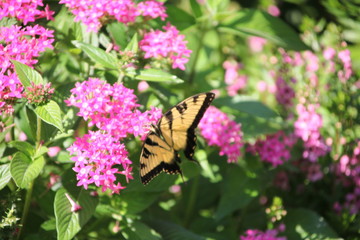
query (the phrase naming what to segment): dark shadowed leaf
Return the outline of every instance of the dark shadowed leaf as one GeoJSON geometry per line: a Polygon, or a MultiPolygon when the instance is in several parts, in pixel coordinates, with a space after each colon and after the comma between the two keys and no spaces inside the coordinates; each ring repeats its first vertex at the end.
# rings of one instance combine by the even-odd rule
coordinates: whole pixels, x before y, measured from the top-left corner
{"type": "Polygon", "coordinates": [[[160,235],[151,228],[145,224],[139,221],[136,221],[132,222],[130,227],[127,227],[122,230],[127,235],[126,239],[133,240],[158,240],[162,239],[160,235]]]}
{"type": "Polygon", "coordinates": [[[271,118],[276,117],[279,115],[277,113],[261,102],[246,96],[235,96],[233,97],[224,97],[216,99],[216,104],[222,106],[228,107],[235,110],[259,117],[266,118],[271,118]]]}
{"type": "Polygon", "coordinates": [[[228,169],[228,171],[225,176],[225,181],[222,182],[223,186],[222,187],[223,192],[221,195],[219,204],[217,210],[215,214],[215,219],[220,220],[227,215],[238,209],[244,208],[253,198],[257,197],[259,188],[259,180],[256,178],[252,178],[248,177],[244,171],[240,167],[236,165],[232,165],[232,167],[228,169]]]}
{"type": "Polygon", "coordinates": [[[195,24],[195,18],[189,14],[185,11],[172,5],[169,5],[168,4],[166,13],[167,11],[168,16],[167,20],[168,20],[181,31],[195,24]]]}
{"type": "Polygon", "coordinates": [[[288,210],[287,214],[284,219],[284,222],[286,226],[285,234],[288,238],[293,240],[308,239],[313,240],[324,239],[328,240],[335,239],[339,239],[337,235],[334,230],[330,227],[324,218],[313,211],[308,209],[304,209],[298,208],[300,209],[292,209],[288,210]]]}

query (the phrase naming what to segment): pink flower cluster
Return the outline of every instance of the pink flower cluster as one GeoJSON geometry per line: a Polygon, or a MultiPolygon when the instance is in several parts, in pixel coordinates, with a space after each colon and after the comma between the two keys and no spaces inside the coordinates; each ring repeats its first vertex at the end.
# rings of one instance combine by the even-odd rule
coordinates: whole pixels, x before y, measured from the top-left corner
{"type": "Polygon", "coordinates": [[[259,230],[255,229],[250,229],[246,231],[245,235],[241,236],[240,235],[240,240],[285,240],[288,238],[284,237],[278,237],[278,230],[274,229],[263,232],[259,230]]]}
{"type": "Polygon", "coordinates": [[[187,41],[184,40],[185,36],[184,35],[180,35],[178,30],[173,25],[168,24],[162,28],[166,31],[165,32],[158,30],[152,31],[144,34],[144,38],[139,42],[140,49],[145,52],[144,58],[168,58],[171,64],[173,69],[178,68],[185,71],[185,64],[187,63],[190,56],[191,50],[187,49],[186,45],[187,41]]]}
{"type": "Polygon", "coordinates": [[[125,148],[124,144],[120,144],[118,138],[113,137],[109,134],[99,131],[93,132],[91,131],[80,138],[77,138],[73,145],[71,145],[68,149],[71,155],[76,155],[71,158],[75,163],[73,169],[77,174],[78,186],[83,186],[86,190],[89,184],[94,184],[98,187],[102,186],[102,191],[105,191],[110,188],[114,193],[119,193],[120,190],[124,188],[118,180],[116,175],[120,174],[124,175],[127,179],[133,179],[130,166],[132,162],[128,158],[128,153],[125,148]],[[117,170],[120,166],[125,170],[122,171],[117,170]]]}
{"type": "Polygon", "coordinates": [[[320,130],[323,124],[322,121],[322,116],[316,112],[318,106],[313,104],[304,105],[299,103],[296,107],[298,118],[294,124],[295,129],[294,131],[295,135],[303,140],[305,149],[302,156],[312,162],[317,161],[318,157],[323,156],[331,150],[326,144],[322,136],[321,135],[320,130]]]}
{"type": "Polygon", "coordinates": [[[33,66],[37,62],[36,57],[47,48],[51,49],[53,48],[52,43],[54,41],[53,37],[53,30],[48,30],[40,25],[28,26],[23,28],[15,25],[10,27],[0,27],[0,40],[3,44],[0,45],[0,73],[5,73],[7,69],[12,68],[11,60],[16,60],[21,62],[29,66],[33,66]]]}
{"type": "Polygon", "coordinates": [[[54,41],[53,36],[53,31],[44,28],[38,25],[33,26],[29,26],[22,28],[20,26],[0,27],[0,42],[4,43],[0,45],[0,114],[5,113],[10,115],[13,111],[13,107],[12,107],[18,98],[22,98],[23,87],[14,71],[14,67],[10,60],[16,60],[32,67],[37,62],[36,57],[47,48],[53,48],[51,44],[54,41]]]}
{"type": "Polygon", "coordinates": [[[222,112],[214,106],[210,106],[205,113],[202,119],[199,124],[199,128],[203,137],[207,140],[208,144],[211,146],[215,145],[220,147],[220,156],[225,155],[228,157],[228,162],[237,162],[241,154],[240,150],[243,145],[242,138],[241,125],[230,119],[226,114],[222,112]]]}
{"type": "Polygon", "coordinates": [[[23,88],[21,83],[18,78],[16,74],[10,72],[6,75],[0,73],[0,115],[4,114],[2,113],[8,114],[12,114],[14,111],[13,106],[16,102],[16,100],[22,98],[22,94],[23,88]]]}
{"type": "Polygon", "coordinates": [[[119,138],[123,138],[130,134],[137,136],[143,136],[148,132],[147,123],[156,122],[162,115],[161,110],[154,108],[152,110],[142,113],[137,109],[140,105],[136,103],[136,97],[133,93],[133,90],[127,88],[120,83],[115,83],[113,86],[97,78],[89,78],[89,80],[81,83],[76,83],[75,87],[71,91],[72,94],[69,99],[64,101],[70,106],[74,106],[79,108],[78,116],[80,116],[89,121],[89,126],[97,125],[96,127],[107,132],[113,136],[117,136],[119,138]]]}
{"type": "Polygon", "coordinates": [[[248,39],[248,44],[252,52],[253,52],[257,53],[262,51],[264,46],[267,42],[267,40],[261,37],[254,36],[250,36],[248,39]]]}
{"type": "Polygon", "coordinates": [[[0,3],[0,19],[7,17],[14,17],[21,21],[26,25],[29,22],[33,22],[37,19],[45,17],[47,20],[53,20],[52,15],[55,13],[52,11],[50,11],[48,4],[43,11],[38,9],[38,7],[44,7],[42,0],[5,0],[7,1],[2,0],[0,3]]]}
{"type": "MultiPolygon", "coordinates": [[[[276,91],[275,96],[277,101],[286,108],[292,107],[293,105],[293,100],[295,97],[295,92],[288,82],[287,83],[283,77],[278,77],[276,80],[275,85],[276,83],[276,91]]],[[[296,81],[293,77],[290,82],[295,83],[296,81]]]]}
{"type": "MultiPolygon", "coordinates": [[[[338,59],[339,59],[341,64],[344,65],[341,67],[343,68],[338,70],[337,75],[339,79],[342,83],[345,83],[352,75],[353,74],[351,57],[349,56],[351,55],[349,50],[348,49],[344,49],[346,50],[339,51],[337,55],[338,59]]],[[[327,57],[327,60],[333,60],[334,56],[333,52],[335,52],[336,53],[334,49],[330,48],[329,48],[324,51],[324,57],[327,57]],[[326,50],[328,54],[326,55],[325,56],[325,52],[326,50]]]]}
{"type": "Polygon", "coordinates": [[[295,136],[291,135],[288,136],[282,131],[277,132],[277,133],[266,136],[266,139],[262,140],[257,140],[255,144],[248,147],[247,150],[253,154],[259,154],[260,158],[262,161],[270,163],[275,167],[282,164],[290,159],[291,156],[290,151],[292,147],[296,142],[295,136]]]}
{"type": "Polygon", "coordinates": [[[245,88],[247,83],[248,79],[246,75],[241,75],[237,72],[242,68],[242,65],[238,63],[230,61],[226,61],[222,64],[225,69],[225,82],[228,86],[227,87],[227,91],[229,96],[234,96],[238,94],[238,91],[245,88]]]}
{"type": "Polygon", "coordinates": [[[87,25],[89,31],[97,32],[102,25],[102,23],[109,19],[115,19],[120,22],[127,24],[128,23],[133,23],[136,21],[136,17],[141,15],[147,18],[155,18],[159,17],[163,20],[167,17],[165,10],[164,3],[153,0],[146,1],[142,2],[137,5],[133,0],[123,0],[119,1],[107,0],[62,0],[58,3],[65,4],[75,16],[75,21],[80,21],[87,25]]]}
{"type": "Polygon", "coordinates": [[[136,136],[145,136],[149,129],[149,125],[156,122],[162,115],[161,110],[154,108],[152,110],[142,113],[137,109],[140,105],[136,103],[136,97],[131,89],[126,88],[120,83],[116,83],[111,85],[97,78],[89,78],[89,80],[81,83],[76,83],[75,87],[71,91],[72,94],[69,99],[64,101],[70,106],[76,106],[79,110],[78,115],[89,121],[90,126],[94,125],[101,130],[94,132],[90,132],[82,137],[77,139],[68,150],[74,155],[72,159],[75,163],[74,171],[77,171],[78,186],[83,185],[86,189],[88,184],[94,183],[97,186],[102,186],[102,190],[110,189],[115,193],[119,193],[120,190],[124,188],[119,182],[115,183],[117,174],[121,174],[125,175],[126,179],[132,179],[132,170],[130,166],[131,162],[128,158],[128,154],[123,144],[120,144],[120,140],[124,138],[129,134],[136,136]],[[121,165],[123,169],[121,172],[115,165],[121,165]]]}

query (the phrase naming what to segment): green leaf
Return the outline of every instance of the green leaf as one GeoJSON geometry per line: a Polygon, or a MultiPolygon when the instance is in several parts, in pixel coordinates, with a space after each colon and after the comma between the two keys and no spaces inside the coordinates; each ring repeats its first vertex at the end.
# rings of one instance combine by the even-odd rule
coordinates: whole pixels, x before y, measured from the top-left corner
{"type": "Polygon", "coordinates": [[[56,222],[55,218],[52,218],[46,221],[41,224],[41,228],[45,230],[45,231],[49,231],[56,230],[56,222]]]}
{"type": "Polygon", "coordinates": [[[30,67],[20,62],[13,60],[11,60],[15,67],[15,71],[17,74],[19,78],[19,79],[25,88],[31,86],[31,82],[32,82],[37,85],[39,84],[43,84],[45,82],[44,81],[39,73],[30,67]]]}
{"type": "Polygon", "coordinates": [[[152,204],[156,201],[159,196],[159,193],[143,192],[138,192],[132,191],[134,192],[127,192],[123,194],[120,196],[122,204],[123,202],[125,206],[126,215],[131,215],[139,213],[146,209],[152,204]]]}
{"type": "Polygon", "coordinates": [[[81,229],[88,221],[94,212],[96,207],[98,203],[98,198],[90,196],[90,191],[87,191],[74,185],[70,191],[64,188],[59,189],[55,195],[54,206],[57,234],[57,239],[68,240],[72,239],[81,229]],[[64,193],[67,193],[71,198],[74,201],[81,206],[80,210],[76,212],[71,212],[71,203],[64,193]]]}
{"type": "Polygon", "coordinates": [[[50,101],[43,105],[37,106],[35,110],[35,112],[37,115],[39,117],[44,121],[51,125],[55,126],[57,128],[61,131],[63,131],[62,120],[61,115],[61,111],[59,106],[55,101],[51,100],[50,101]]]}
{"type": "Polygon", "coordinates": [[[257,36],[267,39],[284,48],[299,51],[306,50],[310,49],[301,40],[296,32],[287,24],[279,18],[272,16],[265,12],[259,10],[251,9],[244,9],[240,11],[233,14],[222,22],[220,26],[220,30],[222,31],[240,35],[242,36],[245,34],[257,36]]]}
{"type": "Polygon", "coordinates": [[[39,175],[43,168],[45,164],[45,161],[43,157],[40,157],[32,161],[32,159],[23,153],[21,152],[17,152],[14,156],[10,164],[10,171],[12,176],[15,181],[16,185],[20,188],[27,188],[30,183],[39,175]]]}
{"type": "Polygon", "coordinates": [[[136,221],[132,222],[130,227],[126,228],[123,229],[122,232],[126,233],[127,237],[126,239],[133,240],[160,240],[162,239],[161,236],[148,226],[145,224],[139,221],[136,221]]]}
{"type": "Polygon", "coordinates": [[[216,104],[230,108],[238,111],[247,113],[254,116],[265,118],[271,118],[276,117],[279,115],[261,102],[246,96],[235,96],[233,97],[225,97],[216,99],[216,104]]]}
{"type": "Polygon", "coordinates": [[[43,155],[48,152],[48,148],[44,146],[41,146],[41,147],[37,149],[35,153],[34,158],[37,158],[43,155]]]}
{"type": "Polygon", "coordinates": [[[127,44],[127,40],[126,36],[127,36],[126,32],[126,28],[124,24],[116,21],[109,24],[107,24],[107,30],[109,33],[112,39],[114,39],[116,45],[117,45],[121,48],[119,49],[124,49],[127,44]]]}
{"type": "Polygon", "coordinates": [[[138,70],[140,69],[128,68],[130,69],[126,69],[125,75],[129,77],[133,78],[137,80],[142,80],[158,82],[165,82],[180,83],[184,82],[184,81],[176,76],[158,69],[146,69],[138,70]]]}
{"type": "Polygon", "coordinates": [[[190,0],[191,8],[196,18],[198,18],[202,16],[202,12],[201,8],[199,4],[196,0],[190,0]]]}
{"type": "Polygon", "coordinates": [[[115,57],[101,49],[92,45],[85,43],[77,41],[72,41],[73,44],[77,47],[84,51],[93,61],[103,66],[104,67],[111,69],[118,69],[117,63],[117,59],[115,57]]]}
{"type": "Polygon", "coordinates": [[[297,209],[289,209],[285,217],[284,218],[284,222],[286,226],[286,229],[284,233],[287,237],[289,239],[295,240],[299,239],[328,239],[326,240],[334,239],[338,239],[338,235],[336,233],[327,223],[323,217],[319,215],[315,212],[311,210],[299,208],[297,209]]]}
{"type": "Polygon", "coordinates": [[[136,32],[127,46],[126,45],[125,51],[131,51],[136,53],[138,50],[138,37],[136,32]]]}
{"type": "Polygon", "coordinates": [[[20,141],[11,141],[9,144],[10,146],[15,148],[17,149],[28,156],[30,158],[34,156],[35,151],[35,147],[29,143],[28,142],[20,141]]]}
{"type": "Polygon", "coordinates": [[[260,187],[259,181],[255,178],[251,178],[247,177],[245,172],[237,165],[232,165],[232,167],[228,168],[228,172],[225,176],[225,180],[221,183],[223,184],[222,189],[223,191],[220,198],[220,202],[215,215],[215,220],[220,220],[224,217],[236,210],[246,207],[250,202],[254,198],[258,196],[258,191],[260,187]]]}
{"type": "Polygon", "coordinates": [[[17,20],[16,22],[15,18],[11,18],[3,17],[0,19],[0,27],[10,27],[17,24],[17,20]]]}
{"type": "Polygon", "coordinates": [[[10,167],[10,163],[6,164],[4,164],[0,165],[0,190],[4,188],[7,185],[11,178],[10,167]]]}
{"type": "Polygon", "coordinates": [[[183,239],[190,240],[205,240],[206,238],[202,236],[196,234],[188,230],[181,226],[176,224],[169,221],[165,221],[154,219],[150,220],[152,221],[147,221],[148,225],[155,229],[158,233],[160,233],[163,239],[180,240],[185,240],[183,239]]]}
{"type": "Polygon", "coordinates": [[[195,24],[195,18],[185,11],[172,5],[167,5],[167,9],[166,11],[168,15],[167,21],[168,20],[169,21],[181,31],[195,24]]]}

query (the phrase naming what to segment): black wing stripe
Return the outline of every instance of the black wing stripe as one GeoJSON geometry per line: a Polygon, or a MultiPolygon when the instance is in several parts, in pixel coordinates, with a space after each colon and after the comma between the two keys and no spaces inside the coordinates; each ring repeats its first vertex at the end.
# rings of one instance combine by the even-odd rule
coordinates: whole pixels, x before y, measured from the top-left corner
{"type": "Polygon", "coordinates": [[[182,174],[180,168],[177,163],[173,162],[175,163],[170,164],[163,162],[162,162],[150,171],[141,177],[141,180],[144,185],[145,185],[155,177],[161,173],[163,171],[169,174],[182,174]]]}
{"type": "MultiPolygon", "coordinates": [[[[189,159],[193,161],[194,150],[196,146],[196,140],[195,129],[198,125],[208,107],[209,107],[215,96],[215,94],[213,93],[206,93],[206,97],[195,118],[191,126],[188,128],[187,133],[187,140],[186,147],[184,151],[185,156],[189,159]]],[[[198,97],[199,96],[195,96],[194,98],[194,102],[196,102],[198,97]]]]}

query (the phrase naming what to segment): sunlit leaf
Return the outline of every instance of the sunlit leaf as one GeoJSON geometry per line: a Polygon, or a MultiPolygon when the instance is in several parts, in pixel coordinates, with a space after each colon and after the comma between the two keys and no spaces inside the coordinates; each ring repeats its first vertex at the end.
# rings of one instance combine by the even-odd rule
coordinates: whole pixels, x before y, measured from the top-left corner
{"type": "Polygon", "coordinates": [[[59,105],[54,101],[50,100],[50,101],[44,104],[45,105],[40,105],[35,108],[35,112],[37,115],[39,117],[44,121],[51,125],[55,126],[57,128],[61,131],[63,131],[62,120],[61,115],[61,111],[59,105]]]}
{"type": "Polygon", "coordinates": [[[24,87],[30,87],[32,82],[37,85],[39,84],[43,84],[44,82],[41,76],[37,71],[26,65],[22,63],[15,60],[11,60],[15,67],[15,71],[17,74],[21,83],[22,83],[24,87]]]}
{"type": "Polygon", "coordinates": [[[10,168],[10,164],[4,164],[0,165],[0,190],[4,188],[10,180],[11,178],[10,168]]]}
{"type": "Polygon", "coordinates": [[[177,83],[181,83],[184,81],[183,80],[174,75],[171,74],[157,69],[143,69],[139,70],[139,69],[130,68],[125,71],[126,76],[133,78],[137,80],[142,80],[158,82],[166,82],[177,83]]]}

